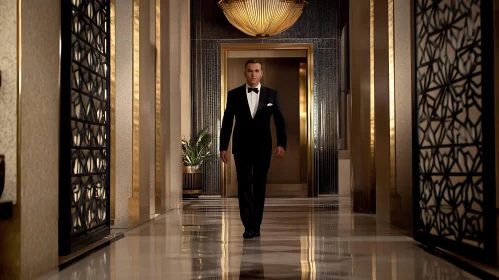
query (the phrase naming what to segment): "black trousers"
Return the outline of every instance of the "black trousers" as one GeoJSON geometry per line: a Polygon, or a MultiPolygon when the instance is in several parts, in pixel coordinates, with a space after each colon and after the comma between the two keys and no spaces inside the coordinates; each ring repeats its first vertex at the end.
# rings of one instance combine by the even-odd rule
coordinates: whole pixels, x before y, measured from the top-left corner
{"type": "Polygon", "coordinates": [[[260,226],[262,222],[265,198],[267,175],[271,159],[271,152],[266,153],[236,154],[234,156],[236,168],[238,185],[238,196],[241,219],[246,231],[251,230],[260,230],[260,226]]]}

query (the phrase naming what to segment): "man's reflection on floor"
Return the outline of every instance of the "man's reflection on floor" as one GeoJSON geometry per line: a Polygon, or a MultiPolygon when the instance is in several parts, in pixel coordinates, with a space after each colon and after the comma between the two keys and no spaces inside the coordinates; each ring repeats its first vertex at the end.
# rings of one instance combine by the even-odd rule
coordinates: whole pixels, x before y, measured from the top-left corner
{"type": "Polygon", "coordinates": [[[241,259],[240,272],[240,279],[264,279],[264,266],[262,256],[261,244],[259,239],[252,239],[246,240],[246,238],[243,242],[243,247],[241,259]]]}

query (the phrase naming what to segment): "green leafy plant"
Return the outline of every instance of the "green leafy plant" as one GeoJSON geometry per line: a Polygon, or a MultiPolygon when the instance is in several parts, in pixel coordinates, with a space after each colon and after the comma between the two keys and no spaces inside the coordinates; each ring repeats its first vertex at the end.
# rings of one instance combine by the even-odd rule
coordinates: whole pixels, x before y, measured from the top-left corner
{"type": "Polygon", "coordinates": [[[210,153],[210,149],[212,142],[212,138],[210,133],[208,133],[208,127],[206,127],[197,133],[195,139],[188,140],[182,139],[182,158],[184,166],[198,166],[202,164],[204,160],[214,156],[210,153]]]}

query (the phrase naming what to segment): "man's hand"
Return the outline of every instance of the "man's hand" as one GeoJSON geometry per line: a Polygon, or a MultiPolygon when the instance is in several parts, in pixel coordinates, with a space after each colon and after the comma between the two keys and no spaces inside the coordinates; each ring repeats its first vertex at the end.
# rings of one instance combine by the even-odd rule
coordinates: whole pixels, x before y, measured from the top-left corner
{"type": "Polygon", "coordinates": [[[274,149],[273,154],[274,156],[278,158],[280,158],[284,157],[285,153],[285,149],[283,147],[279,146],[278,146],[274,149]]]}
{"type": "Polygon", "coordinates": [[[221,151],[220,153],[220,157],[222,161],[226,164],[228,163],[229,159],[228,154],[227,156],[227,151],[221,151]]]}

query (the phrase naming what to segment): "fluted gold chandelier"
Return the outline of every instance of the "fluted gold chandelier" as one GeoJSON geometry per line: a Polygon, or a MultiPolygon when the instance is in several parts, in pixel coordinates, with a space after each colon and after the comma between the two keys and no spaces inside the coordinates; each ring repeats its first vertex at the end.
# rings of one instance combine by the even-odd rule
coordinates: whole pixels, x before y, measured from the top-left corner
{"type": "Polygon", "coordinates": [[[262,37],[272,36],[280,33],[288,29],[297,21],[308,2],[304,0],[221,0],[217,3],[223,11],[229,22],[235,27],[246,34],[251,36],[262,37]]]}

